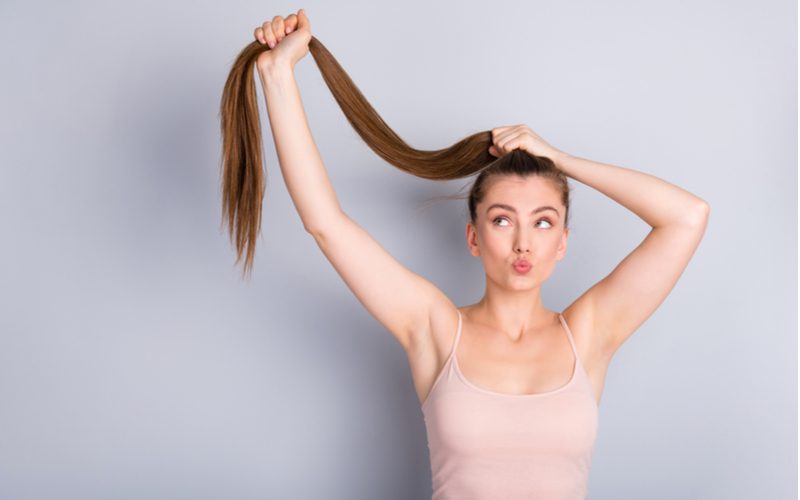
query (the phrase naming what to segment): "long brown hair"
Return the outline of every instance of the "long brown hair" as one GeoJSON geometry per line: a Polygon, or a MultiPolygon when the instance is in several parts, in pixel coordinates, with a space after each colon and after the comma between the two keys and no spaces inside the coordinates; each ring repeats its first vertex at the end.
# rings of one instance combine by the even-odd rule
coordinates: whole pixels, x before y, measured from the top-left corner
{"type": "MultiPolygon", "coordinates": [[[[471,222],[476,223],[476,206],[481,202],[488,186],[487,179],[495,175],[539,175],[549,179],[560,193],[565,207],[565,227],[568,226],[570,188],[566,177],[549,157],[537,156],[517,148],[497,159],[488,152],[489,146],[493,144],[491,130],[475,133],[444,149],[428,151],[415,149],[402,140],[380,117],[332,55],[313,35],[308,47],[326,83],[350,124],[372,150],[390,164],[412,175],[431,180],[448,180],[466,177],[480,171],[467,195],[471,222]]],[[[223,142],[221,163],[222,223],[227,222],[229,239],[235,244],[238,264],[246,250],[243,275],[250,275],[255,253],[255,242],[260,230],[262,203],[266,186],[266,175],[262,165],[261,135],[256,91],[253,74],[258,56],[270,47],[255,40],[242,50],[233,64],[223,90],[220,108],[220,123],[223,142]]]]}

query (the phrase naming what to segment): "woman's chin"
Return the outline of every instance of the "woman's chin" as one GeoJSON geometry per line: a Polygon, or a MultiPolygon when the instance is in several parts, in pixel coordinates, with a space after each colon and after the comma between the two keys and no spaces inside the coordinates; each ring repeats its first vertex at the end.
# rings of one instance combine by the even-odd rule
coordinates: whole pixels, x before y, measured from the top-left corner
{"type": "Polygon", "coordinates": [[[521,277],[513,277],[508,284],[508,288],[515,291],[522,291],[531,290],[536,288],[536,284],[533,279],[527,276],[523,276],[521,277]]]}

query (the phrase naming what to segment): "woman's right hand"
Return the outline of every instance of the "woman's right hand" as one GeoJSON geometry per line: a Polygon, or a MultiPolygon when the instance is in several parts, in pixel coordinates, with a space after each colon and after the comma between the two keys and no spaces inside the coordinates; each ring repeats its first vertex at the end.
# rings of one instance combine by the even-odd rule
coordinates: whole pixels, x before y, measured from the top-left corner
{"type": "Polygon", "coordinates": [[[257,66],[260,72],[273,64],[288,64],[291,68],[309,52],[308,45],[311,39],[310,23],[302,7],[296,15],[292,13],[284,19],[280,16],[276,16],[270,21],[265,21],[262,26],[257,27],[254,32],[255,39],[260,43],[269,45],[271,49],[260,54],[257,60],[257,66]]]}

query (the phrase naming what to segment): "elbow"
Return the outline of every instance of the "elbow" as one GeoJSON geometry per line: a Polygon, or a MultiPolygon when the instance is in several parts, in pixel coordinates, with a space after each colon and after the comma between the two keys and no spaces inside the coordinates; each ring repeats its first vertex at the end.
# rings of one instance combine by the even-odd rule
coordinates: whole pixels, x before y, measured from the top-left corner
{"type": "Polygon", "coordinates": [[[324,212],[324,216],[317,217],[312,220],[304,221],[304,230],[318,240],[323,237],[325,233],[329,232],[331,227],[335,227],[343,217],[348,217],[341,209],[336,209],[334,210],[329,210],[324,212]]]}
{"type": "Polygon", "coordinates": [[[315,240],[319,240],[322,236],[320,228],[319,230],[316,226],[305,226],[305,231],[312,236],[315,240]]]}
{"type": "Polygon", "coordinates": [[[699,199],[696,206],[692,209],[688,219],[689,224],[694,227],[703,228],[706,226],[710,213],[710,205],[705,200],[699,199]]]}

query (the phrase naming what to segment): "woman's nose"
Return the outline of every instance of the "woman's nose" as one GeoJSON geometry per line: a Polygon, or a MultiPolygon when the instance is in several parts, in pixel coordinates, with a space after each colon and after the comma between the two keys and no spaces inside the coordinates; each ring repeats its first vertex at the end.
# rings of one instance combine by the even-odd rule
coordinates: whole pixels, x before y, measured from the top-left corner
{"type": "Polygon", "coordinates": [[[517,233],[514,248],[516,252],[530,252],[529,236],[523,231],[517,233]]]}
{"type": "Polygon", "coordinates": [[[527,242],[527,241],[521,239],[519,240],[518,240],[515,246],[515,251],[518,252],[530,252],[530,246],[527,242]]]}

